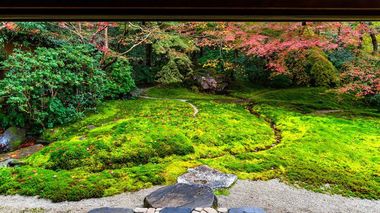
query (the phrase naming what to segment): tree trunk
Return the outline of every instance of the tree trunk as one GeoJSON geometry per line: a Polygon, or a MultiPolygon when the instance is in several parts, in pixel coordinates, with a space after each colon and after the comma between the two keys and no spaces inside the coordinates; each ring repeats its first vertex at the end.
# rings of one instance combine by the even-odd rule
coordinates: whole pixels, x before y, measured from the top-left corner
{"type": "Polygon", "coordinates": [[[104,45],[106,50],[110,49],[109,48],[109,44],[108,31],[108,25],[104,30],[104,45]]]}
{"type": "Polygon", "coordinates": [[[238,49],[234,49],[234,57],[235,61],[237,61],[239,56],[239,50],[238,49]]]}
{"type": "Polygon", "coordinates": [[[375,33],[371,32],[370,35],[372,42],[373,47],[373,51],[372,54],[374,54],[374,55],[378,53],[378,43],[375,33]]]}
{"type": "MultiPolygon", "coordinates": [[[[361,49],[359,50],[363,49],[363,39],[364,35],[362,34],[364,34],[363,30],[360,30],[359,41],[358,49],[361,49]]],[[[365,23],[361,22],[360,21],[360,25],[363,25],[365,23]]]]}
{"type": "Polygon", "coordinates": [[[151,67],[152,65],[152,45],[153,44],[149,43],[145,45],[145,53],[146,51],[145,64],[146,66],[151,67]]]}
{"type": "MultiPolygon", "coordinates": [[[[374,55],[378,53],[378,43],[377,38],[375,32],[371,30],[370,33],[371,40],[372,42],[373,50],[372,54],[374,55]]],[[[372,22],[369,22],[370,27],[372,24],[372,22]]]]}

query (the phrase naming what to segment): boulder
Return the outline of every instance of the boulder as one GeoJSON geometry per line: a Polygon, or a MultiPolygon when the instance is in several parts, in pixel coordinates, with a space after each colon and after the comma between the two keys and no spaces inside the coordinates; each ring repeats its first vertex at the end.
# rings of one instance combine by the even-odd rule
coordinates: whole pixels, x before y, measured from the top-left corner
{"type": "Polygon", "coordinates": [[[217,89],[217,82],[214,78],[210,77],[204,77],[202,76],[199,81],[201,82],[199,82],[200,84],[202,89],[206,91],[212,91],[217,89]]]}
{"type": "Polygon", "coordinates": [[[170,207],[197,208],[196,207],[217,207],[217,199],[213,192],[211,188],[207,186],[195,184],[191,185],[187,184],[179,183],[174,185],[164,187],[157,190],[145,197],[144,202],[145,207],[159,208],[170,207]]]}
{"type": "Polygon", "coordinates": [[[135,212],[131,209],[125,208],[116,208],[102,207],[104,208],[100,208],[94,209],[88,212],[89,213],[133,213],[135,212]]]}
{"type": "Polygon", "coordinates": [[[22,143],[25,139],[26,135],[25,134],[25,130],[14,127],[9,127],[0,137],[0,153],[16,150],[22,143]]]}
{"type": "Polygon", "coordinates": [[[204,165],[195,168],[189,169],[188,168],[188,173],[183,174],[182,176],[178,177],[177,182],[179,183],[194,184],[198,184],[205,185],[213,189],[223,188],[227,188],[231,186],[237,179],[237,176],[232,174],[226,174],[214,169],[204,165]]]}

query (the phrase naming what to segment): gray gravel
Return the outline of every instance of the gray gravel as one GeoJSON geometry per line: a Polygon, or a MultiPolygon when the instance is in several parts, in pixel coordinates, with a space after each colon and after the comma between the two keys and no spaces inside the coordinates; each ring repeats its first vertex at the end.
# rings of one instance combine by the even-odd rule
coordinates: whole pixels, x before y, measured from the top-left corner
{"type": "MultiPolygon", "coordinates": [[[[318,193],[292,187],[278,181],[279,180],[261,181],[250,181],[240,180],[231,188],[229,196],[218,196],[220,206],[229,208],[234,207],[259,207],[263,208],[268,212],[274,212],[278,213],[285,212],[318,212],[322,213],[337,212],[351,212],[380,213],[380,200],[376,201],[367,200],[355,198],[348,198],[337,195],[330,195],[318,193]]],[[[91,209],[102,207],[128,207],[130,208],[141,207],[143,199],[146,195],[159,188],[158,186],[152,188],[130,193],[125,193],[110,197],[95,199],[89,199],[76,202],[71,202],[53,203],[47,200],[21,196],[0,196],[0,212],[8,213],[19,212],[86,212],[91,209]]]]}
{"type": "Polygon", "coordinates": [[[263,181],[250,181],[242,180],[237,182],[231,190],[229,196],[219,196],[219,204],[224,207],[245,207],[252,206],[264,208],[268,212],[282,213],[283,212],[309,212],[328,213],[333,212],[352,213],[356,212],[371,213],[380,213],[380,200],[375,201],[356,198],[349,198],[338,195],[331,195],[312,192],[304,189],[299,189],[282,183],[277,180],[263,181]]]}

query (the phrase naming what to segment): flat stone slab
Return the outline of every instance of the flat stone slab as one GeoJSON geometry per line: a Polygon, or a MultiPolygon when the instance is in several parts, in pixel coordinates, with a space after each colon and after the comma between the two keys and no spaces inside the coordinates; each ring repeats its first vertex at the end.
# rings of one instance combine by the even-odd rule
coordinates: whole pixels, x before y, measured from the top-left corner
{"type": "Polygon", "coordinates": [[[116,208],[102,207],[104,208],[100,208],[94,209],[89,211],[88,213],[133,213],[135,212],[131,209],[125,208],[116,208]]]}
{"type": "Polygon", "coordinates": [[[232,174],[226,174],[214,169],[204,165],[194,168],[188,169],[188,173],[183,174],[182,176],[178,177],[177,182],[179,183],[194,184],[198,184],[205,185],[213,189],[222,188],[228,188],[237,180],[237,176],[232,174]]]}
{"type": "Polygon", "coordinates": [[[264,209],[260,208],[232,208],[227,212],[232,213],[265,213],[264,209]]]}
{"type": "Polygon", "coordinates": [[[188,208],[205,207],[213,207],[217,206],[217,199],[210,187],[204,185],[192,184],[194,185],[180,183],[173,185],[164,187],[157,190],[145,197],[144,202],[145,207],[159,208],[172,207],[184,207],[188,208]]]}
{"type": "Polygon", "coordinates": [[[6,153],[0,154],[0,161],[5,161],[5,160],[13,158],[14,159],[20,159],[25,158],[33,154],[34,153],[39,151],[44,148],[44,146],[40,144],[36,144],[36,145],[31,146],[19,149],[15,151],[6,153]]]}
{"type": "Polygon", "coordinates": [[[167,208],[162,208],[164,209],[160,210],[160,213],[192,213],[192,208],[181,208],[169,207],[165,207],[167,208]]]}

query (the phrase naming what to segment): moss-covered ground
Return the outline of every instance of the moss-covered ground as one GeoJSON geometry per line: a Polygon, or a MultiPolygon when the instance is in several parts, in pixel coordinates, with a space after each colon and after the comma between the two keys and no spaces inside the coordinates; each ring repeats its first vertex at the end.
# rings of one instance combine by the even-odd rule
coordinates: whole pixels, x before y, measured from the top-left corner
{"type": "Polygon", "coordinates": [[[247,88],[231,91],[230,96],[209,95],[191,92],[185,89],[167,89],[153,88],[146,92],[149,96],[156,97],[186,99],[199,108],[199,113],[193,118],[193,108],[182,101],[146,99],[110,101],[100,105],[99,111],[74,124],[45,131],[44,138],[54,143],[24,160],[28,165],[15,168],[0,168],[0,193],[7,194],[38,195],[55,201],[74,200],[111,195],[127,191],[132,191],[158,184],[170,184],[189,167],[205,164],[222,171],[237,174],[241,179],[263,180],[278,178],[283,181],[315,191],[327,192],[372,199],[380,199],[380,113],[361,104],[352,97],[339,95],[322,88],[299,88],[282,90],[247,88]],[[281,136],[281,142],[276,141],[273,123],[281,136]],[[317,110],[340,110],[325,115],[317,110]],[[251,111],[254,115],[247,109],[248,104],[252,107],[251,111]]]}

